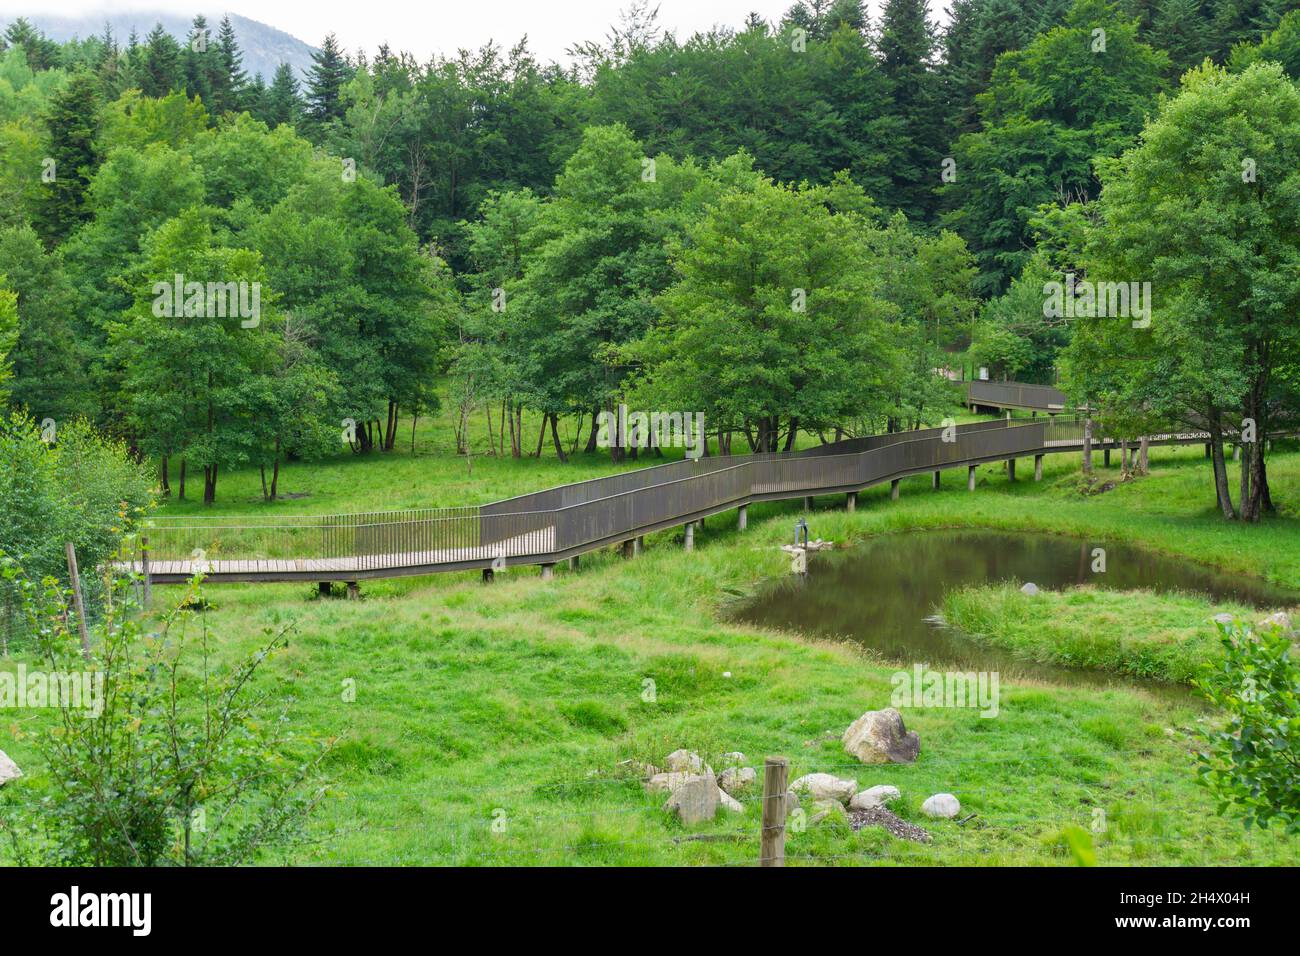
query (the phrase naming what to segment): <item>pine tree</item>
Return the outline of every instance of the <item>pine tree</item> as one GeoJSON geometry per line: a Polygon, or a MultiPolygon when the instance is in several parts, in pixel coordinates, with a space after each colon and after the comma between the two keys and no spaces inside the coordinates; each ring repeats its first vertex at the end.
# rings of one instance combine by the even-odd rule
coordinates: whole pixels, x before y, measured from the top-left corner
{"type": "Polygon", "coordinates": [[[147,96],[158,98],[166,97],[170,92],[183,86],[181,71],[179,44],[165,31],[160,22],[147,36],[143,52],[143,69],[141,78],[141,91],[147,96]]]}
{"type": "Polygon", "coordinates": [[[259,118],[273,127],[283,124],[295,124],[302,114],[302,103],[299,91],[299,85],[292,68],[288,63],[281,63],[276,70],[271,83],[263,96],[259,118]]]}
{"type": "Polygon", "coordinates": [[[1199,0],[1160,0],[1155,12],[1148,40],[1155,46],[1168,52],[1173,76],[1178,76],[1191,67],[1197,65],[1214,52],[1211,27],[1201,13],[1199,0]]]}
{"type": "Polygon", "coordinates": [[[222,20],[219,30],[217,46],[222,79],[221,90],[221,102],[216,104],[217,112],[238,111],[246,108],[246,95],[248,83],[248,77],[242,66],[243,54],[239,47],[231,20],[227,14],[222,20]]]}
{"type": "Polygon", "coordinates": [[[212,109],[214,105],[213,72],[210,66],[216,57],[211,49],[212,37],[205,17],[201,14],[194,17],[187,45],[181,55],[181,67],[186,93],[192,97],[198,96],[208,108],[212,109]]]}
{"type": "Polygon", "coordinates": [[[320,51],[312,54],[313,64],[308,76],[306,101],[308,115],[315,123],[324,124],[343,117],[344,110],[341,98],[342,87],[351,78],[351,69],[334,36],[331,32],[324,40],[320,51]]]}
{"type": "Polygon", "coordinates": [[[913,221],[925,221],[936,204],[935,190],[940,181],[944,121],[940,114],[941,101],[937,73],[933,70],[936,41],[934,26],[929,18],[928,0],[887,0],[882,13],[878,42],[882,70],[892,89],[893,107],[891,112],[902,131],[894,175],[893,195],[882,197],[888,204],[902,210],[913,221]]]}
{"type": "Polygon", "coordinates": [[[45,119],[49,137],[49,158],[53,160],[51,181],[46,183],[38,225],[44,239],[52,246],[68,236],[78,223],[87,218],[85,203],[86,192],[98,160],[95,144],[99,106],[98,81],[88,71],[78,71],[52,96],[45,119]]]}

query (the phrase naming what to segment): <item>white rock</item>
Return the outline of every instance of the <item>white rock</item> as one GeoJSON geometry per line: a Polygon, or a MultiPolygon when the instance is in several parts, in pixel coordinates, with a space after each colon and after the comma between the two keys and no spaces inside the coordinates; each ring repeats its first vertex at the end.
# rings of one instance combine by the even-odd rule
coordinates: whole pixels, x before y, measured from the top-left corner
{"type": "Polygon", "coordinates": [[[714,776],[710,773],[702,775],[690,775],[672,793],[664,805],[664,809],[675,812],[684,824],[691,824],[713,819],[720,804],[721,792],[717,786],[714,776]]]}
{"type": "Polygon", "coordinates": [[[960,811],[960,803],[954,795],[947,793],[940,793],[932,796],[922,803],[921,812],[932,818],[950,819],[957,816],[960,811]]]}
{"type": "Polygon", "coordinates": [[[726,792],[733,795],[748,789],[756,782],[756,772],[753,768],[745,767],[732,767],[723,771],[719,778],[719,786],[726,792]]]}
{"type": "Polygon", "coordinates": [[[835,800],[842,804],[847,803],[857,791],[857,780],[844,780],[827,773],[812,773],[799,778],[790,784],[790,790],[797,794],[806,793],[815,801],[824,800],[835,800]]]}
{"type": "Polygon", "coordinates": [[[746,758],[744,754],[740,752],[728,752],[721,755],[721,760],[724,767],[738,767],[746,764],[746,758]]]}
{"type": "Polygon", "coordinates": [[[744,812],[744,806],[737,800],[730,796],[725,790],[719,789],[719,803],[725,809],[732,812],[744,812]]]}
{"type": "Polygon", "coordinates": [[[1294,630],[1292,620],[1289,614],[1284,611],[1279,611],[1260,620],[1256,627],[1263,632],[1267,632],[1276,627],[1280,629],[1283,634],[1292,634],[1294,630]]]}
{"type": "Polygon", "coordinates": [[[850,801],[849,805],[851,809],[863,810],[883,806],[889,801],[901,797],[900,791],[896,787],[888,785],[878,785],[856,794],[850,801]]]}
{"type": "Polygon", "coordinates": [[[696,752],[679,749],[668,755],[665,761],[665,770],[669,772],[685,772],[695,774],[712,774],[712,768],[705,764],[696,752]]]}
{"type": "Polygon", "coordinates": [[[1031,596],[1037,595],[1039,592],[1038,586],[1032,582],[1027,582],[1020,589],[1021,593],[1031,596]]]}
{"type": "Polygon", "coordinates": [[[11,781],[19,778],[23,776],[21,771],[11,758],[10,758],[2,751],[0,751],[0,786],[3,786],[11,781]]]}
{"type": "Polygon", "coordinates": [[[1213,616],[1212,620],[1217,623],[1229,626],[1233,624],[1234,620],[1234,616],[1226,611],[1213,616]]]}

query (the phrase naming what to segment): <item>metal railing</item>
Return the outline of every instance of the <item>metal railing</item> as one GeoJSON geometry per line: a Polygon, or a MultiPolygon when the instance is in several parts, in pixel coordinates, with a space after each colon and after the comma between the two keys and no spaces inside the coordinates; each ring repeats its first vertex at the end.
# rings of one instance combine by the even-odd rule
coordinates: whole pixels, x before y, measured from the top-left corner
{"type": "Polygon", "coordinates": [[[968,404],[1026,409],[1057,413],[1065,411],[1069,406],[1068,396],[1055,387],[1011,382],[997,382],[976,380],[965,383],[968,404]]]}
{"type": "Polygon", "coordinates": [[[713,457],[680,461],[561,486],[481,506],[314,516],[240,518],[237,523],[221,519],[155,517],[145,522],[137,536],[147,539],[152,573],[164,580],[187,576],[201,569],[217,580],[341,579],[370,572],[487,567],[496,559],[512,563],[543,563],[754,501],[860,489],[880,482],[931,470],[1079,447],[1084,433],[1081,420],[1056,418],[1050,420],[974,423],[947,433],[937,428],[852,439],[795,453],[713,457]]]}

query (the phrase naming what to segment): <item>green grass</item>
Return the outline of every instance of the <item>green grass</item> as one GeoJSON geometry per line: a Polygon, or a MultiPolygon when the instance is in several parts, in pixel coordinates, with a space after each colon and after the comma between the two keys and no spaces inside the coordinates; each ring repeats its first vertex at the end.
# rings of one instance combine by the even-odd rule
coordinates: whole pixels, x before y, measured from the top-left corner
{"type": "Polygon", "coordinates": [[[1032,597],[1021,592],[1015,583],[958,589],[945,595],[943,613],[946,622],[982,642],[1012,650],[1017,656],[1033,661],[1067,666],[1105,669],[1137,677],[1183,683],[1195,676],[1203,665],[1222,655],[1215,629],[1207,625],[1211,613],[1230,613],[1246,621],[1262,616],[1249,608],[1225,603],[1209,607],[1202,596],[1172,593],[1158,594],[1145,591],[1104,591],[1086,585],[1061,592],[1042,591],[1032,597]]]}
{"type": "MultiPolygon", "coordinates": [[[[902,789],[899,813],[933,831],[932,845],[905,844],[881,832],[815,828],[788,837],[791,864],[1070,864],[1064,830],[1107,822],[1093,841],[1100,864],[1297,864],[1300,840],[1246,832],[1235,821],[1215,816],[1212,799],[1194,782],[1191,735],[1207,716],[1197,708],[1127,685],[1093,688],[1003,682],[998,718],[983,719],[973,710],[907,709],[906,724],[920,733],[922,753],[915,765],[867,768],[843,753],[838,734],[865,709],[888,706],[892,671],[851,645],[804,639],[725,621],[724,605],[788,570],[779,549],[799,508],[795,502],[750,506],[750,531],[737,533],[732,514],[709,518],[692,554],[682,552],[680,531],[652,534],[643,557],[628,562],[607,551],[584,557],[581,569],[543,582],[533,569],[512,569],[487,587],[467,573],[367,583],[362,601],[318,600],[301,584],[209,587],[210,619],[229,661],[254,649],[265,627],[296,620],[289,650],[270,662],[270,677],[292,691],[297,728],[340,738],[328,764],[333,793],[311,824],[311,841],[289,852],[291,862],[345,864],[752,864],[758,856],[758,801],[699,829],[720,839],[696,840],[617,766],[628,759],[659,763],[670,750],[686,746],[710,757],[740,749],[756,764],[771,753],[789,756],[794,775],[824,770],[902,789]],[[963,825],[922,818],[920,802],[939,790],[955,793],[973,819],[963,825]],[[346,679],[356,681],[356,702],[342,700],[346,679]]],[[[943,491],[930,491],[928,477],[904,481],[900,502],[873,488],[850,515],[839,500],[819,499],[810,520],[814,535],[841,542],[921,528],[976,527],[1057,531],[1125,541],[1300,587],[1300,454],[1275,454],[1269,473],[1283,515],[1254,528],[1225,524],[1217,516],[1200,449],[1154,451],[1152,476],[1086,499],[1073,491],[1078,455],[1050,457],[1045,481],[1008,483],[999,466],[980,467],[977,492],[965,492],[965,474],[947,474],[943,491]]],[[[473,478],[441,448],[422,453],[288,468],[285,488],[311,497],[273,507],[330,511],[480,501],[608,470],[608,460],[495,462],[475,457],[473,478]]],[[[0,726],[0,744],[30,775],[18,785],[38,799],[46,787],[31,739],[46,715],[0,726]]],[[[256,474],[223,478],[221,511],[247,510],[256,474]]],[[[178,588],[157,588],[157,601],[180,597],[178,588]]],[[[1135,637],[1148,627],[1140,613],[1131,614],[1135,637]]]]}

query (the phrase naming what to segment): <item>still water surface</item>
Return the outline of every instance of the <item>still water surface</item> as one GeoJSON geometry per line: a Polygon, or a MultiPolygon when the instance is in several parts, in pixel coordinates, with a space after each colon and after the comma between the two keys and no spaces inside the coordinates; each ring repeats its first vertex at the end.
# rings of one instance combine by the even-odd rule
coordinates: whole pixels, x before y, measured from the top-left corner
{"type": "Polygon", "coordinates": [[[1012,533],[978,530],[917,532],[876,536],[847,552],[811,555],[808,575],[777,580],[733,613],[737,620],[825,637],[847,638],[867,646],[891,663],[907,665],[920,662],[936,668],[1000,672],[1003,678],[1025,677],[1065,684],[1139,684],[1156,689],[1170,686],[1091,670],[1058,667],[1019,660],[1003,649],[986,646],[933,620],[947,591],[965,586],[1020,581],[1055,590],[1082,583],[1115,590],[1185,591],[1262,608],[1295,604],[1299,596],[1266,583],[1123,544],[1036,533],[1012,533]],[[1093,548],[1105,549],[1105,573],[1093,573],[1093,548]]]}

